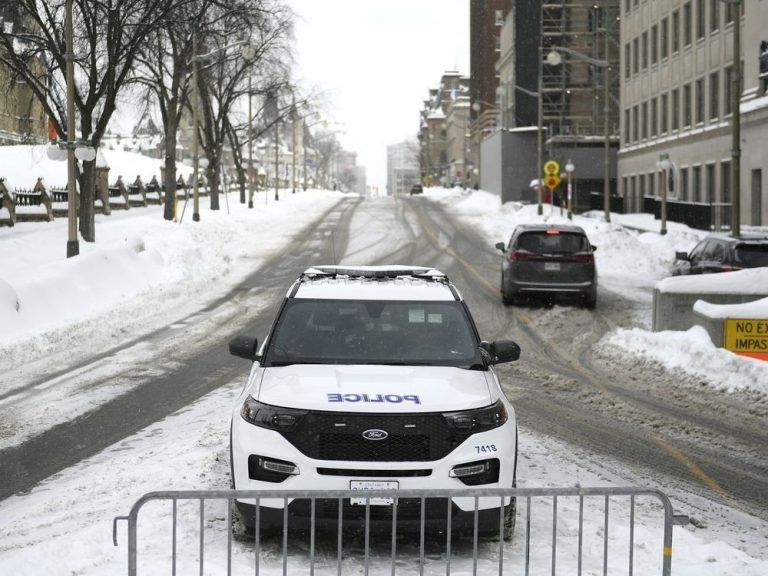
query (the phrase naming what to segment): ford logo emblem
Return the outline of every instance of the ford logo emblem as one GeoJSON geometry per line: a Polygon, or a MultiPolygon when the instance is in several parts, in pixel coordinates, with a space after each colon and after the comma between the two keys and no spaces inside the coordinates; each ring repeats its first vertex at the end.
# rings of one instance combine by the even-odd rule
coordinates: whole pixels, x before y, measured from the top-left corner
{"type": "Polygon", "coordinates": [[[386,439],[388,436],[388,432],[380,429],[368,429],[362,433],[363,438],[367,440],[372,440],[377,441],[386,439]]]}

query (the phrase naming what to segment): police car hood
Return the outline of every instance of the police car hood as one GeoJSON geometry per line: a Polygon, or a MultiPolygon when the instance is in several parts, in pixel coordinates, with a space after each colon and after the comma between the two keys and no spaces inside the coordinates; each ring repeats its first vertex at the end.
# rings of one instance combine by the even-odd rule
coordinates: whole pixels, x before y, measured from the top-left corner
{"type": "Polygon", "coordinates": [[[294,365],[282,367],[271,367],[264,370],[258,397],[259,401],[270,405],[322,411],[398,413],[409,412],[434,412],[460,410],[483,407],[492,404],[497,398],[491,396],[488,372],[447,367],[420,366],[328,365],[294,365]]]}

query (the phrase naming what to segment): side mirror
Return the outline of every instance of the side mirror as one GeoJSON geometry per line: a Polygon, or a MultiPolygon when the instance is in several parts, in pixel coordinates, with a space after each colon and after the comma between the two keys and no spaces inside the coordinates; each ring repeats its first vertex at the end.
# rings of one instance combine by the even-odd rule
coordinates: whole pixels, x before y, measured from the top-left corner
{"type": "Polygon", "coordinates": [[[591,247],[592,251],[596,251],[597,250],[597,246],[593,245],[591,245],[591,247]]]}
{"type": "Polygon", "coordinates": [[[675,257],[677,260],[690,261],[690,259],[688,253],[684,252],[675,252],[675,257]]]}
{"type": "Polygon", "coordinates": [[[511,362],[518,360],[521,352],[519,345],[513,341],[509,340],[498,340],[500,341],[488,342],[484,341],[480,343],[480,348],[489,354],[489,364],[495,364],[511,362]]]}
{"type": "Polygon", "coordinates": [[[246,335],[238,335],[231,339],[228,344],[230,354],[247,360],[256,361],[261,359],[257,352],[257,339],[246,335]]]}
{"type": "Polygon", "coordinates": [[[506,247],[504,242],[499,242],[495,244],[495,248],[503,252],[504,252],[506,247]]]}

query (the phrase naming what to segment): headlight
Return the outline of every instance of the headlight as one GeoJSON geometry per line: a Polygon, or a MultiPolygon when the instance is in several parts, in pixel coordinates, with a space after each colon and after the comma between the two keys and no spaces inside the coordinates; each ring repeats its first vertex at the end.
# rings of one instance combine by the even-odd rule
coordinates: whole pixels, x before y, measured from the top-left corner
{"type": "Polygon", "coordinates": [[[282,432],[290,432],[295,430],[302,418],[306,415],[305,411],[273,406],[261,403],[255,400],[252,396],[248,396],[241,408],[240,414],[243,419],[252,424],[261,427],[282,432]]]}
{"type": "Polygon", "coordinates": [[[490,406],[478,409],[465,411],[443,413],[443,416],[450,426],[458,430],[467,431],[473,433],[477,433],[487,431],[501,426],[507,421],[508,417],[507,411],[501,400],[490,406]]]}

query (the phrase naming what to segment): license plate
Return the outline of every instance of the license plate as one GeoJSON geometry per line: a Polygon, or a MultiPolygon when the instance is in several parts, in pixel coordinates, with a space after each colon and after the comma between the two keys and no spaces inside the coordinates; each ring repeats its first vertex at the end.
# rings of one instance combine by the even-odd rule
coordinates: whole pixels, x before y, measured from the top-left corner
{"type": "Polygon", "coordinates": [[[544,267],[545,271],[560,271],[560,263],[558,262],[545,262],[544,267]]]}
{"type": "MultiPolygon", "coordinates": [[[[396,481],[358,481],[352,480],[350,483],[350,489],[363,491],[370,490],[397,490],[400,484],[396,481]]],[[[394,501],[394,497],[377,497],[367,498],[364,497],[360,498],[350,498],[351,505],[365,505],[370,500],[370,505],[383,506],[392,505],[394,501]]]]}

